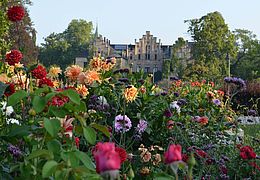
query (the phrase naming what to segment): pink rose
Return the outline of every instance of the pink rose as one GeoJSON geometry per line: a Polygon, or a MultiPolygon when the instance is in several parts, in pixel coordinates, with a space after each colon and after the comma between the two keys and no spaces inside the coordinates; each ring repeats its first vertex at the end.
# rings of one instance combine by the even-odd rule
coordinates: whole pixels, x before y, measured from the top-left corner
{"type": "Polygon", "coordinates": [[[121,162],[119,153],[115,151],[115,144],[113,143],[106,142],[104,143],[98,143],[95,148],[95,151],[93,152],[95,161],[96,163],[96,170],[98,173],[102,173],[106,171],[117,170],[119,170],[121,165],[120,161],[121,162]]]}
{"type": "Polygon", "coordinates": [[[174,161],[178,161],[182,160],[181,145],[177,144],[179,145],[171,144],[173,145],[170,145],[169,149],[164,153],[164,157],[165,161],[166,164],[170,164],[174,162],[174,161]]]}

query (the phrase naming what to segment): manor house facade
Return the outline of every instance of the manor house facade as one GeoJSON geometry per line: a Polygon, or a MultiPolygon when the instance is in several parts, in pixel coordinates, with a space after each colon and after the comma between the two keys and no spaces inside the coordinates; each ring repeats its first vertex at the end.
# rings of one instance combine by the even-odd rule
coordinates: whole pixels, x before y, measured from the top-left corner
{"type": "MultiPolygon", "coordinates": [[[[126,67],[131,68],[133,72],[139,72],[140,70],[144,70],[144,72],[150,73],[154,73],[158,71],[162,72],[163,66],[163,60],[171,59],[172,55],[172,45],[163,45],[160,39],[158,39],[151,34],[150,31],[146,31],[146,33],[138,40],[135,39],[135,44],[111,44],[109,40],[101,35],[98,34],[97,29],[96,31],[94,40],[94,44],[93,42],[95,52],[93,53],[96,55],[100,54],[101,56],[106,58],[109,57],[115,57],[119,60],[121,68],[126,67]]],[[[176,55],[181,58],[184,57],[189,58],[191,57],[190,53],[191,49],[188,42],[187,45],[180,49],[178,51],[176,55]]]]}

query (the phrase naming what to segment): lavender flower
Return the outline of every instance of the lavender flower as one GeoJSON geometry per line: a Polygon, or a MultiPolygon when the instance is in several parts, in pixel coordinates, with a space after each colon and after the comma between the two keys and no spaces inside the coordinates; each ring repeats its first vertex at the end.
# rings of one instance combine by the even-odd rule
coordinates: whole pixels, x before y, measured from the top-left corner
{"type": "Polygon", "coordinates": [[[225,77],[224,80],[226,83],[232,83],[238,86],[242,89],[245,89],[246,88],[246,84],[244,80],[240,78],[234,77],[225,77]]]}
{"type": "Polygon", "coordinates": [[[215,105],[220,106],[221,105],[221,101],[218,99],[213,99],[212,101],[215,105]]]}
{"type": "Polygon", "coordinates": [[[21,150],[17,147],[11,144],[8,144],[8,148],[7,148],[10,153],[15,157],[17,158],[21,156],[22,154],[21,150]]]}
{"type": "Polygon", "coordinates": [[[250,109],[252,110],[248,110],[247,114],[250,116],[256,116],[257,114],[256,110],[250,109]]]}
{"type": "Polygon", "coordinates": [[[142,119],[140,121],[139,119],[139,124],[137,125],[136,130],[139,134],[142,134],[146,129],[148,125],[147,121],[146,121],[142,119]]]}
{"type": "Polygon", "coordinates": [[[115,131],[118,132],[126,132],[130,130],[132,126],[131,120],[125,115],[123,116],[120,114],[119,116],[118,114],[115,118],[115,131]]]}

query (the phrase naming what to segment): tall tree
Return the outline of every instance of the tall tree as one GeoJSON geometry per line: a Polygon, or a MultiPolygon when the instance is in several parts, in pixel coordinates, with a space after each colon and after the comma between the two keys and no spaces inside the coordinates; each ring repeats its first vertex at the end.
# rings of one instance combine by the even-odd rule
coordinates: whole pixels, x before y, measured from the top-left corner
{"type": "Polygon", "coordinates": [[[33,27],[33,24],[30,18],[26,5],[32,5],[32,2],[29,0],[2,0],[4,1],[0,2],[1,13],[0,17],[1,19],[0,24],[1,22],[0,35],[0,49],[2,57],[4,56],[7,50],[12,49],[19,49],[23,54],[23,56],[22,63],[26,64],[30,64],[36,62],[37,57],[36,36],[36,31],[33,27]],[[24,7],[25,15],[21,21],[13,22],[8,21],[8,20],[6,16],[7,9],[15,5],[19,5],[24,7]]]}
{"type": "Polygon", "coordinates": [[[232,72],[234,75],[242,77],[242,78],[250,80],[255,79],[260,77],[260,43],[256,36],[253,32],[243,29],[236,29],[234,32],[235,35],[238,48],[238,52],[233,64],[232,65],[232,72]]]}
{"type": "Polygon", "coordinates": [[[80,19],[81,20],[72,20],[68,26],[68,28],[61,33],[54,33],[50,34],[46,39],[45,37],[45,42],[41,44],[42,46],[40,49],[39,59],[44,65],[49,66],[52,64],[60,65],[63,69],[70,64],[74,63],[75,57],[88,57],[92,56],[90,49],[90,46],[93,35],[93,27],[92,22],[88,22],[84,20],[80,19]]]}
{"type": "Polygon", "coordinates": [[[191,35],[194,42],[193,50],[192,53],[195,60],[194,66],[198,66],[198,68],[194,67],[189,69],[191,70],[185,75],[192,76],[195,78],[204,78],[212,80],[218,80],[228,75],[228,64],[227,57],[233,59],[236,55],[235,37],[230,31],[222,16],[219,12],[212,12],[198,19],[187,20],[184,22],[189,23],[189,27],[188,31],[191,35]],[[202,74],[198,74],[197,69],[201,69],[202,74]]]}

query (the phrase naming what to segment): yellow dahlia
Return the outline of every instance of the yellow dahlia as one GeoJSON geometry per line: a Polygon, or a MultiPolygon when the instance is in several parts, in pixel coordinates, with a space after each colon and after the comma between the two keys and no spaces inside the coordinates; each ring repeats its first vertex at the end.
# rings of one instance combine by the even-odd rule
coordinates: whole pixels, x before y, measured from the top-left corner
{"type": "Polygon", "coordinates": [[[137,88],[133,87],[135,86],[129,86],[131,87],[127,87],[124,91],[124,96],[127,102],[131,102],[135,100],[137,96],[138,92],[137,88]]]}

